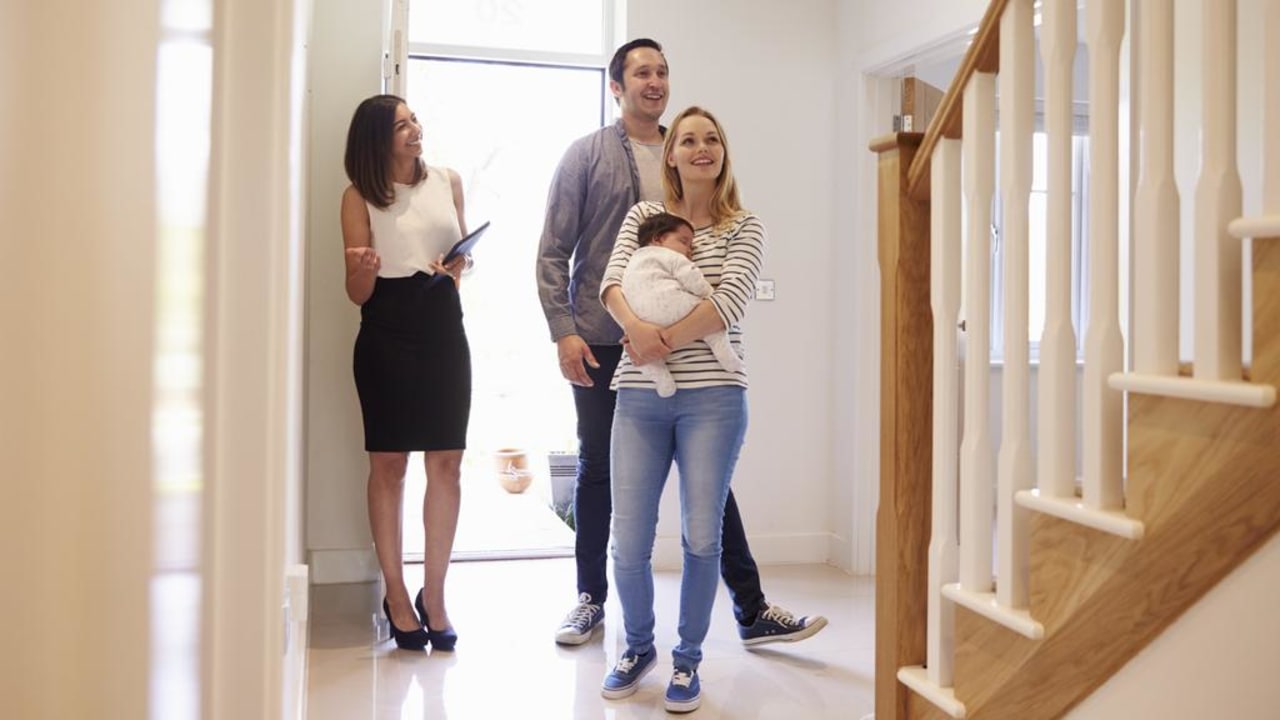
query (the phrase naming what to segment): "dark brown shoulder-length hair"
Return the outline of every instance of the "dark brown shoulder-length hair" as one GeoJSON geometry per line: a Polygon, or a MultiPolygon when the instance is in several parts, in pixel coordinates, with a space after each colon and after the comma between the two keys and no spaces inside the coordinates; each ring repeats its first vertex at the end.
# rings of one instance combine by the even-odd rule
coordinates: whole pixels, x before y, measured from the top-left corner
{"type": "MultiPolygon", "coordinates": [[[[394,201],[395,193],[391,178],[390,158],[396,111],[405,101],[397,95],[384,94],[366,98],[355,110],[349,126],[344,159],[345,171],[352,184],[366,201],[380,209],[386,208],[394,201]]],[[[426,175],[425,165],[419,157],[411,185],[420,182],[426,175]]]]}
{"type": "Polygon", "coordinates": [[[716,180],[710,210],[714,225],[718,227],[738,217],[743,211],[735,178],[733,174],[728,140],[720,123],[709,111],[697,106],[690,106],[677,115],[665,136],[663,152],[663,183],[667,207],[683,198],[684,191],[678,170],[668,163],[678,138],[680,123],[688,117],[701,116],[710,120],[719,136],[724,153],[722,168],[716,180]]]}

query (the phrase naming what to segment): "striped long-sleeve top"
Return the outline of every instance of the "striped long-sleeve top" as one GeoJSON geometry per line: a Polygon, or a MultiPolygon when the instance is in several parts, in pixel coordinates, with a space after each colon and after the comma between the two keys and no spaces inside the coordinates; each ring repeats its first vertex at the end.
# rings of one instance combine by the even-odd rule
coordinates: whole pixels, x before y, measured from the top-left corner
{"type": "MultiPolygon", "coordinates": [[[[745,212],[721,225],[695,230],[691,257],[713,289],[710,299],[724,324],[735,352],[744,359],[743,369],[736,372],[724,371],[707,344],[702,340],[673,350],[665,361],[679,389],[731,385],[748,386],[740,323],[753,296],[762,265],[766,231],[758,216],[745,212]]],[[[637,247],[637,230],[643,220],[665,209],[662,202],[639,202],[630,209],[621,227],[601,284],[601,298],[609,287],[621,284],[623,273],[637,247]]],[[[655,388],[654,384],[641,373],[624,353],[611,384],[612,388],[655,388]]]]}

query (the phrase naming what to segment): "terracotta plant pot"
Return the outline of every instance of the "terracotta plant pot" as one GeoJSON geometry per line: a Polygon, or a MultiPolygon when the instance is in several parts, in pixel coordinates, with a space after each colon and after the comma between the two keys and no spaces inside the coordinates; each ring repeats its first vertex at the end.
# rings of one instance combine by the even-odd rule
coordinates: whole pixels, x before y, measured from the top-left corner
{"type": "Polygon", "coordinates": [[[507,492],[515,494],[522,493],[531,485],[533,478],[533,473],[529,470],[512,470],[499,475],[499,481],[501,485],[507,492]]]}
{"type": "Polygon", "coordinates": [[[525,450],[514,448],[502,448],[494,452],[495,473],[500,484],[507,492],[515,494],[524,492],[531,484],[533,479],[533,472],[529,470],[527,456],[525,450]]]}

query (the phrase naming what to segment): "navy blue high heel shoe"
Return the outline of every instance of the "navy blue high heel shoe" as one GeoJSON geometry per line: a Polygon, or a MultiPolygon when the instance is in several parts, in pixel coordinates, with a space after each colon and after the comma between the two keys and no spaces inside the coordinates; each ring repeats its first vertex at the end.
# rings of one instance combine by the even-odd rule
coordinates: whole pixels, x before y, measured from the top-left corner
{"type": "Polygon", "coordinates": [[[420,651],[425,649],[430,640],[427,631],[422,627],[407,631],[399,629],[392,618],[386,598],[384,597],[383,606],[384,614],[388,621],[391,635],[398,647],[402,649],[420,651]]]}
{"type": "Polygon", "coordinates": [[[418,612],[428,639],[434,649],[442,651],[453,651],[457,641],[456,631],[451,627],[441,631],[432,630],[429,626],[421,589],[415,599],[415,606],[418,612]]]}

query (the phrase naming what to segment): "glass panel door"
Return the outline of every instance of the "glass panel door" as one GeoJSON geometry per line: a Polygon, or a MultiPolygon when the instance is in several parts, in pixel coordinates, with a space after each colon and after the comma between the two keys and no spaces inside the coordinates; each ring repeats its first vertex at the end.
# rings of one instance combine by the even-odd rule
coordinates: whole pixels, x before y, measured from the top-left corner
{"type": "MultiPolygon", "coordinates": [[[[454,555],[547,554],[554,548],[571,553],[572,536],[547,509],[551,494],[545,460],[548,450],[576,450],[576,421],[570,388],[561,376],[538,298],[534,270],[550,178],[569,143],[599,128],[603,120],[603,69],[521,63],[414,57],[409,62],[406,99],[424,124],[426,162],[453,168],[462,176],[469,229],[491,220],[492,226],[474,252],[475,266],[463,277],[462,294],[473,367],[472,413],[463,473],[464,499],[454,555]],[[524,449],[535,485],[518,498],[507,498],[497,483],[494,453],[501,448],[524,449]],[[527,509],[507,510],[523,502],[527,509]]],[[[415,455],[407,478],[404,535],[406,557],[420,556],[424,546],[417,498],[421,498],[425,482],[420,457],[415,455]]]]}

